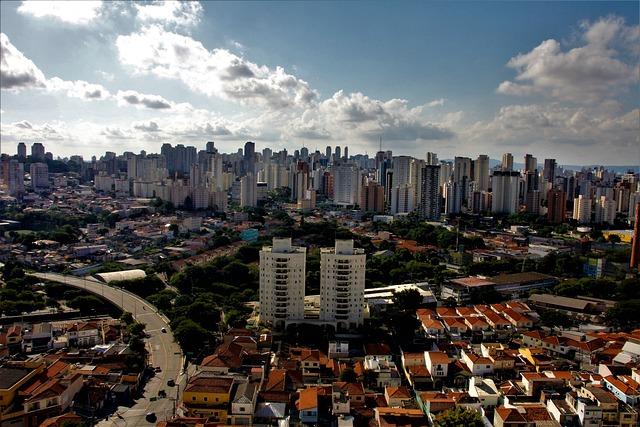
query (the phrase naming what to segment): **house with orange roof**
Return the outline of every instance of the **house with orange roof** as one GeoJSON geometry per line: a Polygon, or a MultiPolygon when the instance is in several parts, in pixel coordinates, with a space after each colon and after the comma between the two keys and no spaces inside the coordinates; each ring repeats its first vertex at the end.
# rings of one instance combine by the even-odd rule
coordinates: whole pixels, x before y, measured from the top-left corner
{"type": "Polygon", "coordinates": [[[512,326],[511,322],[506,319],[501,315],[489,309],[490,310],[485,310],[482,314],[486,320],[489,325],[495,330],[501,331],[509,328],[512,326]]]}
{"type": "Polygon", "coordinates": [[[375,421],[379,427],[393,427],[397,426],[408,427],[416,427],[429,426],[428,420],[420,409],[397,408],[381,407],[376,407],[374,410],[375,421]]]}
{"type": "Polygon", "coordinates": [[[494,370],[493,363],[489,358],[474,353],[470,351],[461,350],[461,361],[466,364],[472,375],[477,376],[482,376],[492,374],[494,370]]]}
{"type": "Polygon", "coordinates": [[[458,317],[459,315],[456,309],[457,308],[449,307],[437,307],[436,310],[437,315],[441,318],[448,317],[458,317]]]}
{"type": "Polygon", "coordinates": [[[455,336],[466,333],[468,330],[468,325],[464,322],[464,318],[460,317],[444,317],[443,322],[445,327],[449,332],[451,334],[455,336]]]}
{"type": "Polygon", "coordinates": [[[449,357],[446,353],[439,351],[424,351],[424,357],[425,365],[428,370],[430,374],[435,380],[437,379],[441,380],[447,377],[448,373],[448,366],[450,361],[449,357]]]}
{"type": "Polygon", "coordinates": [[[484,357],[488,357],[492,361],[494,365],[494,371],[503,370],[507,370],[514,369],[515,365],[515,358],[511,356],[507,353],[508,348],[504,345],[499,343],[481,343],[481,353],[484,357]]]}
{"type": "Polygon", "coordinates": [[[49,418],[48,418],[41,423],[39,427],[63,427],[63,425],[67,425],[71,424],[76,425],[83,423],[83,418],[72,412],[49,418]]]}
{"type": "Polygon", "coordinates": [[[386,386],[385,389],[384,394],[388,407],[404,407],[406,403],[411,401],[412,397],[411,393],[407,387],[401,386],[386,386]]]}
{"type": "Polygon", "coordinates": [[[494,427],[517,427],[521,426],[526,427],[560,427],[560,423],[556,422],[547,409],[544,403],[521,403],[514,406],[498,406],[494,412],[494,418],[493,423],[494,427]]]}
{"type": "Polygon", "coordinates": [[[500,314],[508,320],[517,328],[529,328],[533,327],[533,320],[526,316],[509,308],[505,308],[505,310],[500,314]]]}
{"type": "Polygon", "coordinates": [[[23,406],[27,425],[38,425],[50,417],[65,412],[71,405],[75,396],[83,388],[83,379],[81,375],[77,374],[73,374],[63,378],[51,378],[34,389],[24,401],[23,406]]]}
{"type": "Polygon", "coordinates": [[[603,377],[603,385],[619,400],[632,406],[637,405],[640,401],[640,385],[629,376],[621,375],[617,377],[613,375],[603,377]]]}
{"type": "Polygon", "coordinates": [[[476,312],[474,308],[473,307],[459,306],[461,307],[456,307],[455,309],[458,315],[463,317],[471,315],[475,313],[476,312]]]}
{"type": "Polygon", "coordinates": [[[464,319],[465,324],[470,328],[468,329],[475,332],[486,331],[491,330],[491,326],[483,320],[483,317],[479,316],[465,316],[464,319]]]}
{"type": "Polygon", "coordinates": [[[444,334],[446,330],[445,327],[441,321],[434,317],[428,316],[419,316],[418,319],[420,320],[422,329],[424,333],[428,336],[434,337],[438,337],[444,334]]]}
{"type": "Polygon", "coordinates": [[[300,390],[298,399],[296,402],[296,407],[299,412],[299,418],[302,423],[317,424],[318,420],[318,387],[308,387],[308,388],[300,390]]]}

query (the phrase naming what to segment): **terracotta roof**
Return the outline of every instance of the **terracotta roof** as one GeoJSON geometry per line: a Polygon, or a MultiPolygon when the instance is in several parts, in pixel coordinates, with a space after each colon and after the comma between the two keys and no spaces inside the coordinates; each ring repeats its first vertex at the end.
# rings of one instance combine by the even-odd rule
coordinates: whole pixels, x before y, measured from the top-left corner
{"type": "Polygon", "coordinates": [[[430,352],[426,352],[425,359],[427,354],[432,363],[439,364],[448,364],[449,362],[449,357],[446,353],[437,351],[428,351],[430,352]]]}
{"type": "Polygon", "coordinates": [[[299,411],[313,409],[318,407],[318,388],[314,387],[311,387],[304,389],[299,392],[299,398],[295,405],[299,411]]]}
{"type": "Polygon", "coordinates": [[[509,408],[502,406],[496,408],[496,413],[504,423],[511,422],[519,422],[524,423],[527,421],[521,413],[515,408],[509,408]]]}
{"type": "Polygon", "coordinates": [[[411,394],[407,388],[402,386],[398,387],[388,386],[385,389],[387,395],[391,398],[409,399],[412,397],[411,394]]]}
{"type": "Polygon", "coordinates": [[[229,393],[233,384],[233,378],[197,376],[191,379],[186,386],[184,392],[197,392],[220,393],[229,393]]]}

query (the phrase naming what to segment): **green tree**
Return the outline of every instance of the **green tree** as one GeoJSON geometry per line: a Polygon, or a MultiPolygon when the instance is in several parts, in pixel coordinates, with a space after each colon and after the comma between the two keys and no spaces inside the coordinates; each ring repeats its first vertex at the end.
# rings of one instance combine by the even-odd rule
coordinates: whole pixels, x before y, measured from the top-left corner
{"type": "Polygon", "coordinates": [[[637,314],[640,313],[640,299],[633,299],[635,300],[621,301],[617,302],[614,307],[609,309],[605,314],[605,319],[608,324],[628,330],[640,327],[640,316],[637,314]]]}
{"type": "Polygon", "coordinates": [[[357,380],[357,375],[352,367],[346,367],[340,374],[340,378],[339,376],[340,381],[342,381],[350,383],[355,383],[357,380]]]}
{"type": "Polygon", "coordinates": [[[477,411],[470,409],[464,408],[460,406],[456,406],[456,407],[441,413],[436,417],[435,424],[436,427],[483,427],[483,424],[481,416],[477,411]]]}
{"type": "Polygon", "coordinates": [[[197,323],[190,319],[182,318],[176,322],[175,327],[172,327],[173,334],[176,340],[184,350],[192,352],[198,349],[205,340],[208,340],[209,336],[209,332],[197,323]]]}

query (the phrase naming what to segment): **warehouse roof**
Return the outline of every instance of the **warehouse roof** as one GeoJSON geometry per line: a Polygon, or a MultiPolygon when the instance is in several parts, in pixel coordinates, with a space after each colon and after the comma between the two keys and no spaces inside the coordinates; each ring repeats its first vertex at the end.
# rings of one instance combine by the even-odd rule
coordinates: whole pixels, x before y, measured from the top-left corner
{"type": "Polygon", "coordinates": [[[117,281],[129,280],[140,279],[146,277],[145,271],[138,269],[131,269],[133,270],[128,270],[112,272],[100,273],[94,275],[101,281],[107,283],[117,281]]]}

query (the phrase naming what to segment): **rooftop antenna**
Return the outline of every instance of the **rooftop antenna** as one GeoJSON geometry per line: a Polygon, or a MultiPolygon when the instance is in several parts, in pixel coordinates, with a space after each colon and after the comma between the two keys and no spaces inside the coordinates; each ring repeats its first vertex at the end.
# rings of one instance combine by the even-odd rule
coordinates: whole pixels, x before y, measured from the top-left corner
{"type": "Polygon", "coordinates": [[[380,134],[379,139],[379,151],[382,151],[382,137],[380,134]]]}

